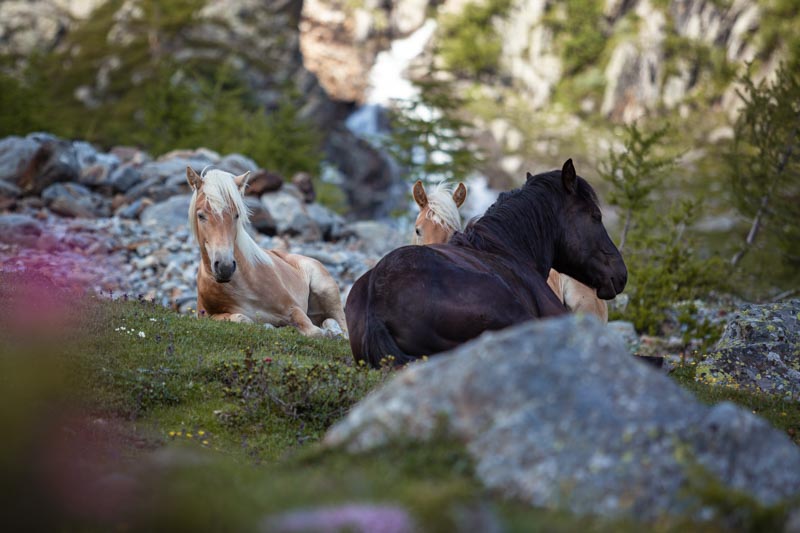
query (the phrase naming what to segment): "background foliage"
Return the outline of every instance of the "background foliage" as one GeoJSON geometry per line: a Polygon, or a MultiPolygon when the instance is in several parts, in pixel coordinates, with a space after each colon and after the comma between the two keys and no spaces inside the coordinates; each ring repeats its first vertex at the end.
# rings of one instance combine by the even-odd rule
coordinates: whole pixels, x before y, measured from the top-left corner
{"type": "MultiPolygon", "coordinates": [[[[278,106],[268,109],[258,103],[248,85],[226,61],[188,60],[177,63],[163,46],[193,19],[203,0],[144,1],[139,3],[144,15],[125,30],[133,37],[122,45],[109,42],[108,35],[115,23],[113,16],[122,4],[119,0],[112,0],[99,7],[91,17],[68,34],[65,43],[56,50],[29,58],[27,67],[18,73],[8,67],[0,77],[0,136],[46,131],[65,138],[83,139],[105,147],[124,144],[138,146],[157,155],[173,149],[203,146],[223,153],[240,152],[252,158],[261,166],[289,176],[298,171],[317,173],[321,159],[321,137],[314,127],[297,114],[303,97],[292,85],[283,87],[278,106]]],[[[15,57],[0,57],[0,67],[13,65],[15,57]]]]}

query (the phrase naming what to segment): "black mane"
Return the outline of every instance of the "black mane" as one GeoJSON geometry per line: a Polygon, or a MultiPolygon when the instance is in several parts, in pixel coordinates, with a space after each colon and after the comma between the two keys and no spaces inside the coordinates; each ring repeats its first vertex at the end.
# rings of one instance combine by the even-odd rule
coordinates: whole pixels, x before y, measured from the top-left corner
{"type": "MultiPolygon", "coordinates": [[[[503,256],[512,255],[517,258],[526,258],[536,265],[536,269],[546,278],[553,261],[553,245],[560,236],[557,209],[564,201],[565,191],[562,182],[560,169],[530,177],[523,186],[508,192],[503,192],[482,217],[471,220],[463,231],[455,233],[449,242],[454,245],[470,247],[503,256]]],[[[591,199],[596,205],[597,199],[596,194],[588,183],[580,177],[577,180],[577,192],[581,197],[591,199]]]]}

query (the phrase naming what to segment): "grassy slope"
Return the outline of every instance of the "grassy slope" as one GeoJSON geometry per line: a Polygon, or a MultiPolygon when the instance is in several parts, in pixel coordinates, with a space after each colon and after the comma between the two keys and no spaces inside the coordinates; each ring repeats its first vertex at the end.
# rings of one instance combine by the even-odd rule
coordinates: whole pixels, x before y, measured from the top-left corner
{"type": "MultiPolygon", "coordinates": [[[[305,339],[291,329],[267,330],[257,326],[197,320],[140,301],[70,300],[68,328],[57,329],[46,307],[35,309],[33,321],[46,327],[27,330],[14,320],[19,306],[29,295],[18,281],[0,275],[0,331],[5,339],[0,371],[5,383],[0,389],[0,422],[8,435],[0,443],[0,464],[8,474],[2,495],[29,525],[71,524],[81,526],[188,529],[253,529],[264,517],[303,506],[355,502],[387,502],[404,506],[425,530],[472,529],[477,521],[497,521],[511,530],[637,530],[635,525],[577,518],[565,514],[533,509],[486,493],[473,476],[471,462],[460,444],[442,439],[426,446],[400,444],[355,458],[314,446],[328,425],[390,372],[354,368],[346,341],[305,339]],[[58,472],[70,498],[54,495],[40,479],[42,470],[58,472]],[[112,514],[83,509],[79,503],[104,497],[118,503],[112,514]],[[125,491],[126,480],[134,480],[132,493],[125,491]],[[85,487],[103,487],[99,494],[85,487]]],[[[779,426],[798,429],[799,407],[760,400],[753,406],[779,426]]],[[[693,383],[684,373],[680,380],[711,401],[726,398],[745,403],[759,400],[737,392],[735,398],[693,383]]],[[[681,524],[658,524],[656,530],[679,528],[681,524]]]]}

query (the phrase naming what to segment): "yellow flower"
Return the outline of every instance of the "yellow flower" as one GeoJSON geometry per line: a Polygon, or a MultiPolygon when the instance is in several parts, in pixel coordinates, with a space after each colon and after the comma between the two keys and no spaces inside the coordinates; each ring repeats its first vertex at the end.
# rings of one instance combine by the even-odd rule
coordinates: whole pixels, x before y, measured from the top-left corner
{"type": "Polygon", "coordinates": [[[204,445],[208,445],[209,443],[209,441],[207,440],[203,440],[202,443],[204,445]]]}
{"type": "Polygon", "coordinates": [[[176,435],[175,431],[171,431],[167,434],[171,437],[174,437],[176,435]]]}
{"type": "Polygon", "coordinates": [[[192,433],[188,433],[187,432],[186,437],[190,439],[194,437],[193,436],[192,433]]]}
{"type": "Polygon", "coordinates": [[[200,436],[201,436],[205,435],[205,431],[203,430],[199,430],[197,434],[200,436]]]}

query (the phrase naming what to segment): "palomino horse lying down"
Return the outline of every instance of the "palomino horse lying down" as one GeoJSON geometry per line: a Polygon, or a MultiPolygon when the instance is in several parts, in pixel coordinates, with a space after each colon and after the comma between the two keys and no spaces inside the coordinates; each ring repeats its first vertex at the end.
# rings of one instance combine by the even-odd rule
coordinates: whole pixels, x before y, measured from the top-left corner
{"type": "MultiPolygon", "coordinates": [[[[444,183],[438,184],[428,195],[421,181],[417,181],[413,188],[413,196],[420,209],[415,225],[414,244],[437,244],[446,243],[456,231],[461,231],[461,219],[458,209],[466,198],[467,190],[463,183],[459,183],[452,194],[444,183]]],[[[595,290],[569,276],[550,269],[547,280],[548,285],[567,309],[573,312],[591,313],[597,316],[606,324],[608,319],[608,307],[606,301],[597,297],[595,290]]]]}
{"type": "Polygon", "coordinates": [[[567,311],[546,283],[548,272],[553,267],[597,289],[598,297],[612,299],[625,288],[627,272],[623,259],[604,228],[594,191],[586,181],[576,175],[572,162],[568,160],[561,170],[528,177],[525,185],[511,192],[503,193],[481,218],[469,224],[463,233],[456,232],[448,243],[425,246],[404,246],[389,253],[355,283],[347,299],[346,314],[354,357],[377,367],[386,356],[393,356],[397,365],[447,350],[478,336],[484,331],[501,329],[530,319],[563,314],[567,311]]]}
{"type": "Polygon", "coordinates": [[[206,315],[218,320],[267,323],[276,326],[294,325],[303,335],[320,336],[325,332],[320,328],[326,320],[334,320],[347,336],[347,329],[338,287],[334,279],[319,261],[305,256],[263,249],[253,240],[246,230],[250,217],[243,197],[248,173],[238,176],[219,170],[208,170],[202,177],[187,166],[187,179],[193,190],[189,211],[189,226],[200,248],[201,260],[197,276],[197,304],[198,316],[206,315]]]}

